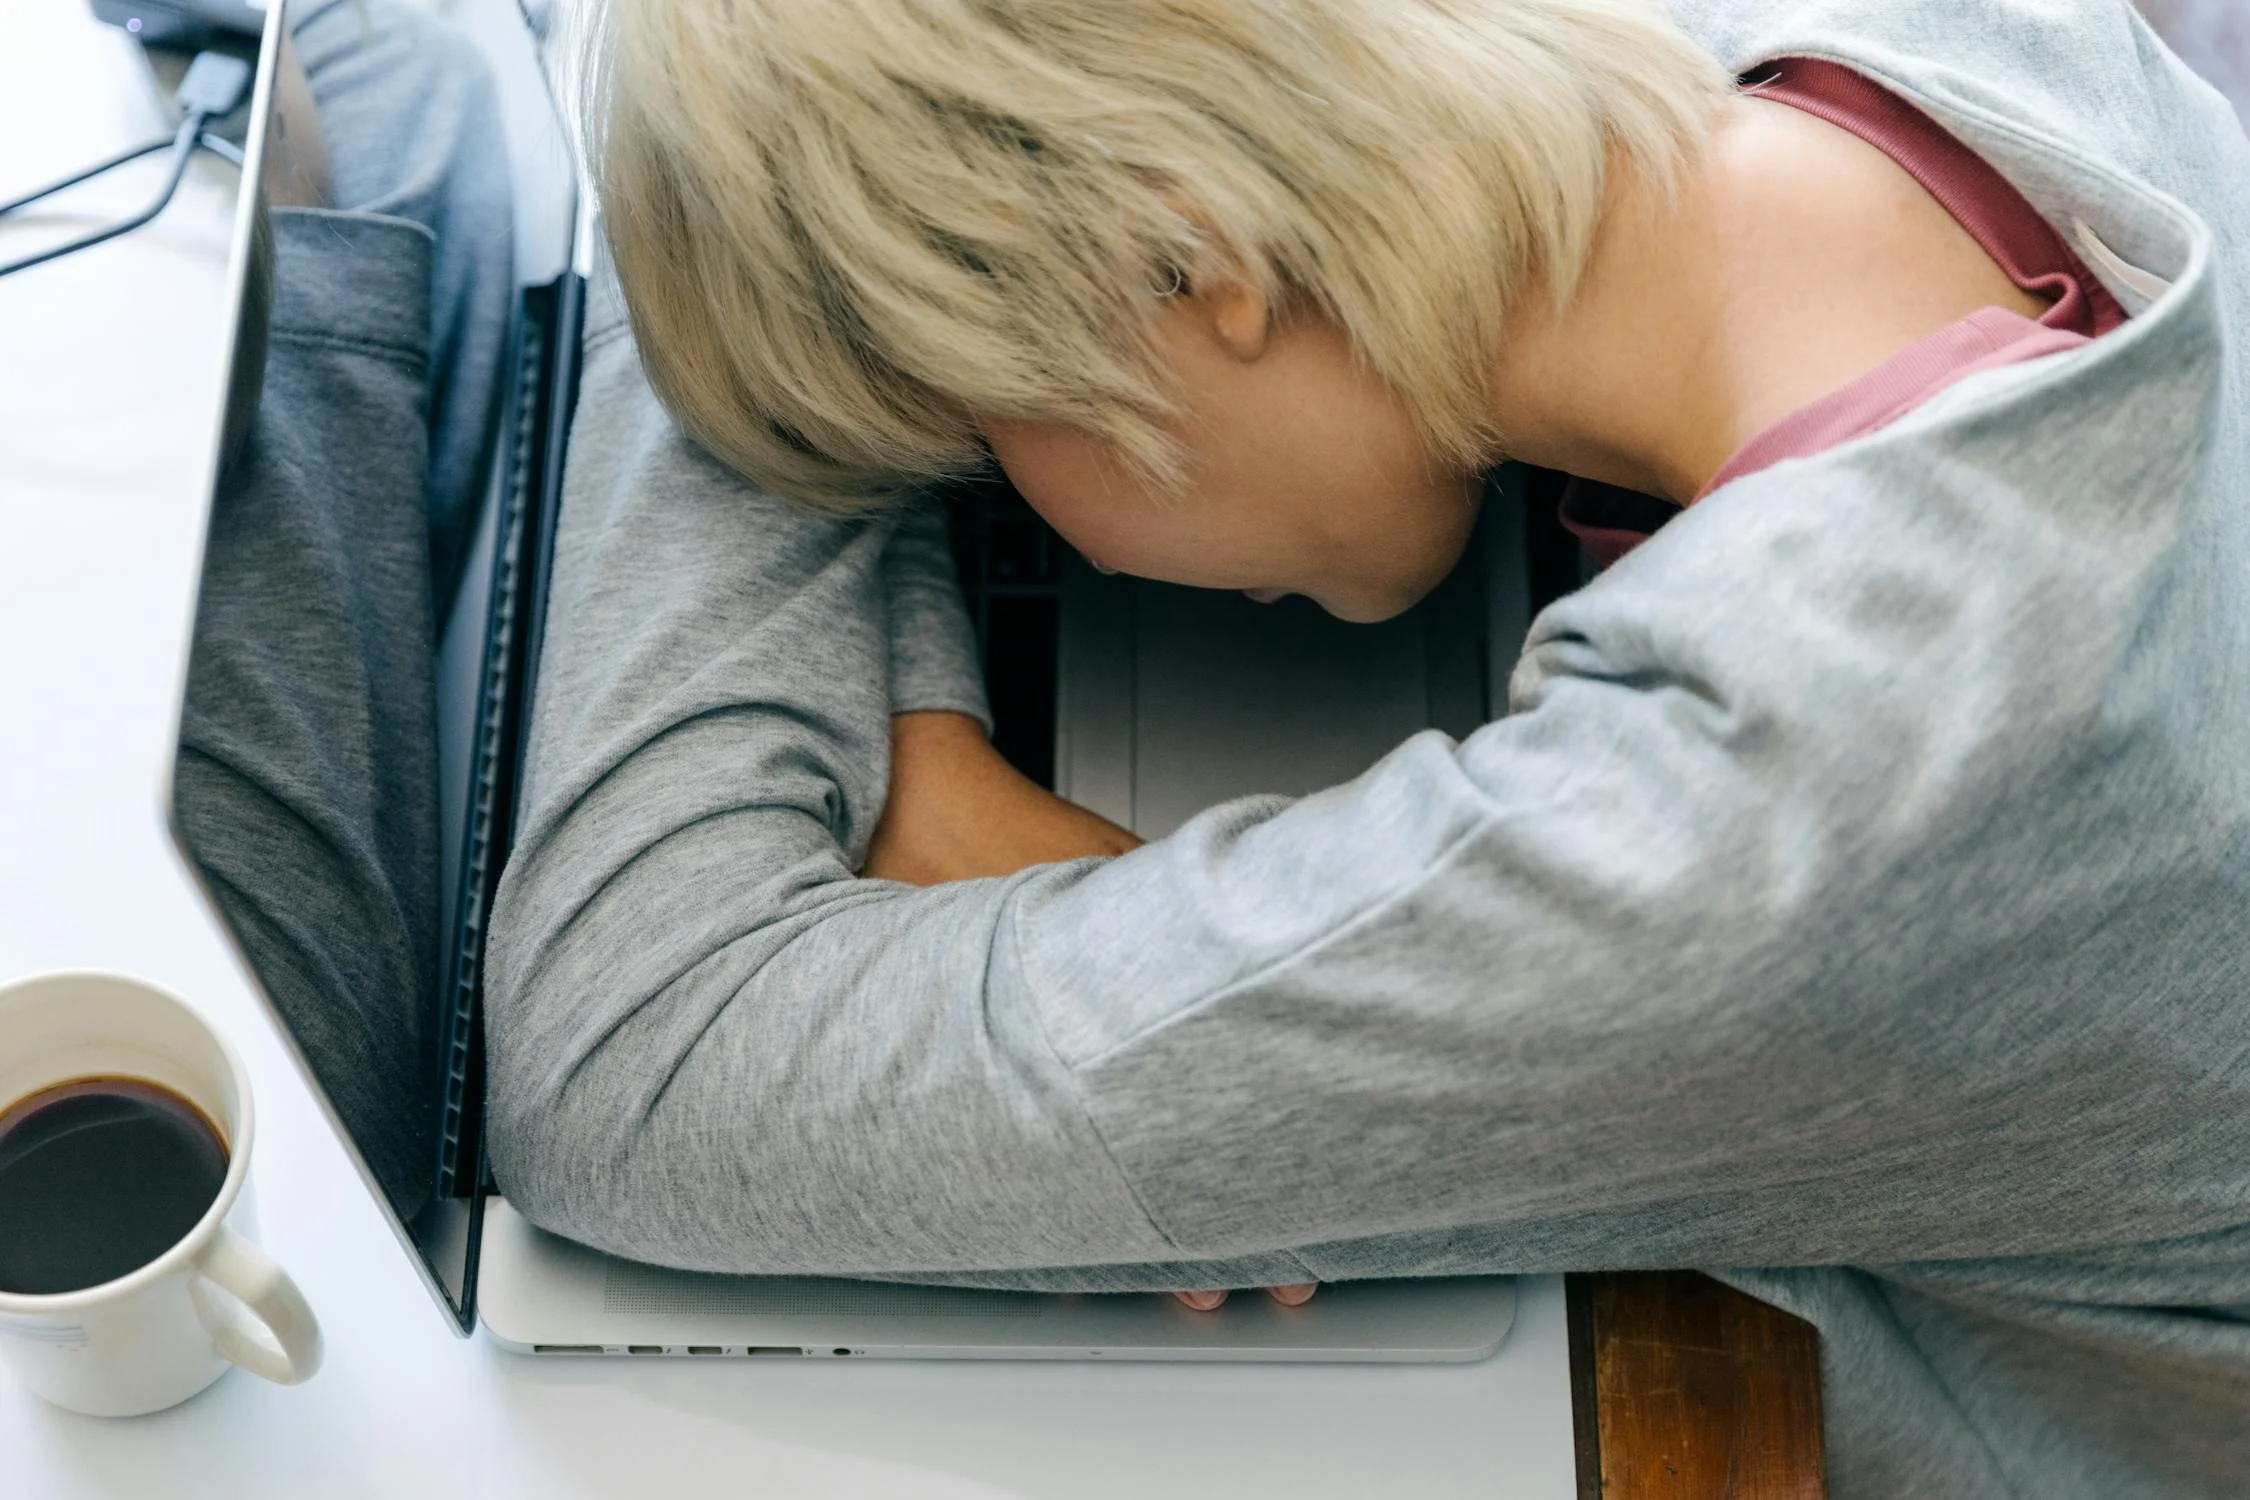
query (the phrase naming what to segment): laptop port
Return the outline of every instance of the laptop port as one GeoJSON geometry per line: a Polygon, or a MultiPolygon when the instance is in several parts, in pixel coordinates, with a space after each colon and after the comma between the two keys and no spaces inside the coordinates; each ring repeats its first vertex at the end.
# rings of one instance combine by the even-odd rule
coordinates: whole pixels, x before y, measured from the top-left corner
{"type": "Polygon", "coordinates": [[[532,1345],[535,1354],[576,1355],[598,1355],[604,1352],[602,1345],[582,1344],[553,1344],[540,1343],[532,1345]]]}
{"type": "Polygon", "coordinates": [[[687,1346],[688,1355],[707,1356],[716,1356],[725,1353],[721,1346],[687,1346]]]}
{"type": "Polygon", "coordinates": [[[636,1345],[627,1345],[628,1353],[634,1355],[662,1355],[665,1351],[664,1346],[652,1345],[636,1345]]]}
{"type": "Polygon", "coordinates": [[[801,1356],[804,1352],[801,1347],[769,1346],[746,1346],[743,1352],[747,1357],[774,1356],[801,1356]]]}

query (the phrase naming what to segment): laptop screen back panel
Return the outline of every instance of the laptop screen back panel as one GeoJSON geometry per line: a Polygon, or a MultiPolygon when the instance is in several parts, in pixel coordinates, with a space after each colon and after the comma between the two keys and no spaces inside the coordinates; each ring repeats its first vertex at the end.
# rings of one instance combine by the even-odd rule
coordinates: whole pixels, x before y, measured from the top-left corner
{"type": "Polygon", "coordinates": [[[259,243],[271,274],[243,300],[245,325],[258,326],[270,306],[275,331],[213,496],[183,701],[171,810],[180,844],[320,1101],[421,1274],[460,1332],[473,1326],[481,1171],[477,1114],[482,1079],[474,1004],[483,907],[506,839],[506,789],[529,593],[519,580],[544,492],[540,465],[558,300],[569,261],[572,177],[534,39],[511,0],[459,0],[441,16],[391,0],[297,0],[283,17],[312,83],[336,193],[374,195],[356,237],[277,215],[259,243]]]}

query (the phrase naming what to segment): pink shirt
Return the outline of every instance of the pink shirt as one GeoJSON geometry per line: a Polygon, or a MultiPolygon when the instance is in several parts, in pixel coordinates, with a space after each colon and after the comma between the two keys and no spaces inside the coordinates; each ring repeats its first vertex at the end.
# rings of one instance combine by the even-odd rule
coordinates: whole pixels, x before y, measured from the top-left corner
{"type": "MultiPolygon", "coordinates": [[[[1970,148],[1909,103],[1849,68],[1821,60],[1790,58],[1772,64],[1744,91],[1804,110],[1858,136],[1886,153],[1935,197],[2019,287],[2052,303],[2036,322],[1999,307],[1987,307],[1935,332],[1858,378],[1759,431],[1732,454],[1697,496],[1788,458],[1811,455],[1879,429],[1943,389],[1977,372],[2078,347],[2125,322],[2124,310],[2059,234],[2014,187],[1970,148]]],[[[1583,480],[1572,483],[1562,501],[1561,519],[1598,563],[1607,566],[1644,540],[1679,508],[1655,497],[1583,480]]]]}

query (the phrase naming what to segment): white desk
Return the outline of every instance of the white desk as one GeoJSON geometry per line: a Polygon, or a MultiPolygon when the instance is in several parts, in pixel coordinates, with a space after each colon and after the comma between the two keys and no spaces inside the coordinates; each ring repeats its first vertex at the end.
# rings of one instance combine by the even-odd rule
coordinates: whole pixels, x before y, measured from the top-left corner
{"type": "MultiPolygon", "coordinates": [[[[159,800],[189,622],[221,376],[220,294],[235,172],[205,160],[157,225],[84,254],[0,282],[0,980],[58,967],[118,968],[166,986],[204,1008],[243,1049],[257,1088],[256,1186],[264,1241],[290,1268],[323,1318],[329,1363],[309,1386],[281,1390],[236,1372],[182,1408],[131,1422],[81,1418],[46,1407],[0,1377],[0,1500],[80,1497],[614,1496],[652,1494],[933,1497],[1489,1497],[1559,1500],[1574,1493],[1560,1280],[1527,1284],[1517,1329],[1501,1356],[1478,1366],[1397,1368],[843,1364],[524,1359],[454,1337],[438,1316],[292,1067],[166,837],[159,800]]],[[[0,190],[41,182],[164,128],[121,35],[88,21],[82,0],[12,0],[0,79],[0,190]]],[[[148,190],[151,167],[105,189],[98,209],[123,207],[148,190]]],[[[28,240],[0,229],[0,255],[28,240]]]]}

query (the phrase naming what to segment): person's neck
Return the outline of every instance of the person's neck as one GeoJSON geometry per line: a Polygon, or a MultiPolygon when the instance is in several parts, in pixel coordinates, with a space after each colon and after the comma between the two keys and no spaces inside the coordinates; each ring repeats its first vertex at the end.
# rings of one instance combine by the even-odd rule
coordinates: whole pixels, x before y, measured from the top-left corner
{"type": "Polygon", "coordinates": [[[1687,164],[1672,195],[1619,170],[1591,261],[1575,294],[1559,313],[1538,293],[1527,299],[1498,367],[1496,413],[1509,456],[1688,504],[1748,437],[1975,309],[1999,303],[2036,317],[2040,304],[2021,293],[1935,200],[1887,156],[1840,129],[1786,106],[1737,97],[1726,103],[1701,154],[1687,164]]]}

